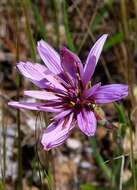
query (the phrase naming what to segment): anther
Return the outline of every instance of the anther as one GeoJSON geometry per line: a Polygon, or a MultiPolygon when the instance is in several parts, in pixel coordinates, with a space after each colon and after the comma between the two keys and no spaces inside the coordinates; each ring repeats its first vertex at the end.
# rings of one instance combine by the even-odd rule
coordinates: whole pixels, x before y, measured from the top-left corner
{"type": "Polygon", "coordinates": [[[71,101],[70,100],[70,104],[73,106],[75,106],[75,102],[71,101]]]}
{"type": "Polygon", "coordinates": [[[80,77],[79,73],[77,72],[76,74],[79,81],[81,80],[80,77]]]}

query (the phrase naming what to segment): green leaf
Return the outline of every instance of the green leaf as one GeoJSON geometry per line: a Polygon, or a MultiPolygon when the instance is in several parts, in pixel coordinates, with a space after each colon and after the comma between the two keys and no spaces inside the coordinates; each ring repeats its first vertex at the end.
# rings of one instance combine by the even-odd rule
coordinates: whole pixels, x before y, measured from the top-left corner
{"type": "Polygon", "coordinates": [[[120,32],[116,34],[115,35],[108,39],[104,47],[104,50],[108,50],[109,49],[117,44],[121,43],[124,39],[124,34],[121,32],[120,32]]]}
{"type": "Polygon", "coordinates": [[[83,184],[85,185],[81,185],[80,190],[112,190],[110,188],[104,187],[94,186],[90,184],[83,184]]]}

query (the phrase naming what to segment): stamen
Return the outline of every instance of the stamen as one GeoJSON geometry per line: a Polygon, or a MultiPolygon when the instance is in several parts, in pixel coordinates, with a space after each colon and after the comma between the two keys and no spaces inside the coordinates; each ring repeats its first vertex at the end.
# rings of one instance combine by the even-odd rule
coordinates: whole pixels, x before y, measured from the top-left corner
{"type": "Polygon", "coordinates": [[[92,104],[93,110],[96,106],[96,104],[92,104]]]}
{"type": "Polygon", "coordinates": [[[70,100],[70,104],[73,106],[75,106],[75,102],[71,101],[70,100]]]}
{"type": "Polygon", "coordinates": [[[91,106],[91,103],[86,104],[89,106],[91,106]]]}
{"type": "Polygon", "coordinates": [[[88,86],[89,88],[93,85],[91,85],[91,81],[88,82],[88,86]]]}
{"type": "Polygon", "coordinates": [[[77,79],[80,81],[81,80],[80,75],[77,71],[76,76],[77,74],[77,79]]]}

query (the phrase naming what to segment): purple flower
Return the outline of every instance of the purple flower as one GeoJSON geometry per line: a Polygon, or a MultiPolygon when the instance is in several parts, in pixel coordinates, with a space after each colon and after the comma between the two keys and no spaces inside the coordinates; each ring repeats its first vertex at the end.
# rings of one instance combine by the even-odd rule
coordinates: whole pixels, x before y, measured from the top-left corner
{"type": "Polygon", "coordinates": [[[98,83],[93,86],[90,85],[90,81],[101,53],[104,44],[108,35],[104,34],[99,38],[90,51],[86,61],[84,68],[78,56],[66,48],[62,48],[60,51],[60,56],[52,47],[42,40],[38,42],[37,48],[40,56],[46,66],[39,64],[33,64],[29,62],[20,62],[17,66],[18,70],[27,78],[42,90],[36,90],[24,91],[24,95],[38,99],[42,101],[36,103],[14,102],[10,102],[9,105],[16,108],[20,108],[34,110],[40,110],[54,113],[53,117],[51,120],[51,124],[46,128],[42,137],[41,143],[43,144],[45,150],[50,150],[50,149],[62,144],[66,140],[73,129],[78,125],[81,131],[88,136],[92,136],[95,134],[96,130],[97,121],[94,113],[94,109],[96,105],[108,103],[120,100],[128,95],[128,86],[123,84],[117,84],[105,85],[101,86],[101,83],[98,83]]]}

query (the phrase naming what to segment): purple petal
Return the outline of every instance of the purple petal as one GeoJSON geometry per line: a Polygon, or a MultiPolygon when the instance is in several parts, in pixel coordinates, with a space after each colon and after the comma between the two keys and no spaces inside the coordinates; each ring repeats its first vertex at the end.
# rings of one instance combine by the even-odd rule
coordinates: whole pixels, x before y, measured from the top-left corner
{"type": "Polygon", "coordinates": [[[40,64],[36,63],[34,64],[33,64],[35,69],[41,73],[44,73],[48,71],[48,70],[45,66],[45,65],[40,64]]]}
{"type": "MultiPolygon", "coordinates": [[[[17,64],[17,67],[19,70],[24,76],[33,80],[37,80],[39,81],[43,79],[44,79],[44,74],[45,73],[41,72],[41,68],[40,64],[37,64],[36,65],[30,62],[19,62],[21,63],[17,64]],[[40,69],[39,71],[38,66],[39,65],[40,69]]],[[[45,71],[47,70],[45,66],[45,71]]],[[[43,69],[44,71],[44,68],[43,69]]]]}
{"type": "Polygon", "coordinates": [[[62,110],[62,112],[57,115],[52,119],[54,120],[59,120],[63,118],[72,112],[72,110],[70,109],[66,110],[62,110]]]}
{"type": "Polygon", "coordinates": [[[86,67],[92,56],[95,56],[96,58],[96,65],[98,61],[103,48],[103,47],[108,35],[106,34],[103,35],[96,41],[94,45],[91,49],[86,61],[86,64],[84,69],[84,71],[86,67]]]}
{"type": "Polygon", "coordinates": [[[48,71],[47,70],[47,68],[39,64],[35,64],[28,62],[21,62],[18,64],[17,65],[18,70],[22,73],[20,74],[24,75],[27,78],[33,83],[37,85],[37,86],[41,88],[45,88],[47,80],[46,81],[44,72],[48,71]]]}
{"type": "Polygon", "coordinates": [[[94,114],[92,111],[88,111],[84,109],[77,115],[77,119],[78,125],[82,132],[88,136],[94,136],[96,131],[96,126],[97,122],[94,114]]]}
{"type": "Polygon", "coordinates": [[[62,111],[62,108],[53,107],[47,106],[47,108],[45,104],[44,106],[38,106],[39,110],[47,112],[53,112],[57,113],[62,111]]]}
{"type": "Polygon", "coordinates": [[[86,61],[86,63],[84,69],[84,73],[82,78],[83,78],[82,80],[84,85],[86,85],[91,78],[94,72],[95,68],[100,56],[102,50],[105,42],[107,38],[107,34],[102,35],[100,38],[99,38],[91,49],[86,61]]]}
{"type": "Polygon", "coordinates": [[[54,123],[51,123],[45,131],[42,137],[42,138],[41,142],[45,150],[47,150],[47,151],[60,145],[64,143],[64,141],[68,138],[71,131],[74,127],[73,123],[72,125],[73,118],[73,114],[72,114],[69,116],[64,120],[64,119],[59,121],[58,124],[54,123]]]}
{"type": "Polygon", "coordinates": [[[89,97],[94,94],[97,89],[101,86],[101,82],[100,82],[96,84],[90,88],[84,91],[84,93],[82,95],[83,98],[85,99],[89,97]]]}
{"type": "Polygon", "coordinates": [[[60,73],[61,71],[60,59],[59,55],[50,45],[45,42],[45,41],[42,40],[38,42],[37,49],[40,56],[43,61],[49,69],[52,72],[56,74],[60,73]]]}
{"type": "Polygon", "coordinates": [[[80,60],[77,55],[72,52],[66,48],[65,47],[61,49],[61,60],[62,68],[63,68],[65,72],[69,73],[70,75],[71,76],[76,79],[77,75],[78,72],[81,76],[83,73],[83,66],[80,60]]]}
{"type": "Polygon", "coordinates": [[[54,100],[60,98],[58,97],[51,92],[41,91],[34,90],[30,90],[28,91],[24,91],[24,95],[38,99],[45,100],[54,100]]]}
{"type": "Polygon", "coordinates": [[[84,86],[86,86],[90,80],[94,72],[96,64],[96,57],[95,56],[91,56],[84,69],[84,73],[82,77],[82,81],[84,86]]]}
{"type": "Polygon", "coordinates": [[[29,79],[30,81],[38,87],[42,89],[43,89],[47,88],[47,86],[51,85],[47,83],[49,82],[45,82],[47,81],[44,79],[40,81],[29,79]]]}
{"type": "MultiPolygon", "coordinates": [[[[54,87],[64,91],[66,91],[65,87],[63,85],[63,80],[58,76],[54,74],[49,71],[49,73],[47,70],[45,75],[46,76],[44,76],[46,80],[50,82],[53,87],[54,85],[54,87]]],[[[65,84],[65,81],[64,82],[65,84]]]]}
{"type": "Polygon", "coordinates": [[[38,106],[43,105],[45,104],[41,103],[35,103],[21,102],[11,101],[13,102],[9,102],[8,105],[19,109],[24,109],[35,110],[39,110],[38,106]]]}
{"type": "Polygon", "coordinates": [[[24,102],[20,102],[12,101],[14,102],[9,102],[8,105],[18,109],[23,109],[34,110],[38,110],[50,112],[59,112],[60,110],[50,107],[46,107],[44,103],[32,103],[24,102]]]}
{"type": "Polygon", "coordinates": [[[117,101],[128,96],[128,86],[123,84],[113,84],[111,85],[105,85],[98,88],[95,92],[91,98],[93,98],[94,99],[96,103],[101,104],[109,103],[112,102],[117,101]]]}

